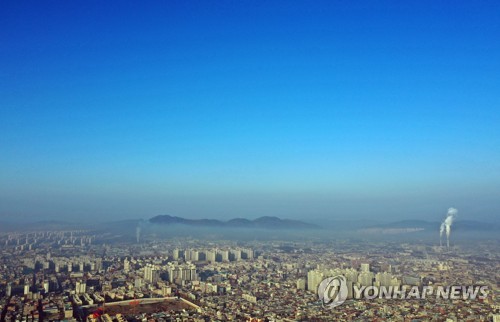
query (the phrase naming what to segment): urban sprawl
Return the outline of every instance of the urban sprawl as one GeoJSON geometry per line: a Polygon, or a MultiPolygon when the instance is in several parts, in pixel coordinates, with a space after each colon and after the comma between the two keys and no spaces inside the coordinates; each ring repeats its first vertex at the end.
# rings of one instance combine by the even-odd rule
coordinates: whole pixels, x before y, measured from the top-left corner
{"type": "Polygon", "coordinates": [[[498,295],[500,265],[497,241],[477,241],[472,245],[455,246],[447,249],[438,245],[404,244],[392,241],[364,242],[307,240],[303,241],[264,241],[200,240],[192,238],[154,239],[119,241],[103,237],[91,231],[37,231],[33,232],[14,232],[0,234],[0,309],[2,321],[263,321],[500,321],[498,295]],[[451,285],[487,285],[488,293],[485,299],[446,299],[429,296],[424,299],[357,299],[353,293],[354,287],[436,287],[451,285]],[[338,307],[328,308],[318,299],[317,288],[323,279],[338,275],[345,276],[348,284],[348,299],[338,307]]]}

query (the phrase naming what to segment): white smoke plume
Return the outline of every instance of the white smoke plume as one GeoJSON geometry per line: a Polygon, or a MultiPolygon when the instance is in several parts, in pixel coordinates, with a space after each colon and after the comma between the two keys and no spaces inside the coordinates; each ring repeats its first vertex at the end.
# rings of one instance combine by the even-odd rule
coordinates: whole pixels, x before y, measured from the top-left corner
{"type": "Polygon", "coordinates": [[[447,244],[448,249],[449,247],[449,240],[451,232],[451,227],[453,223],[454,219],[457,214],[458,210],[452,207],[448,209],[447,215],[445,219],[442,223],[440,227],[440,245],[441,243],[441,238],[443,234],[443,232],[446,232],[447,244]]]}

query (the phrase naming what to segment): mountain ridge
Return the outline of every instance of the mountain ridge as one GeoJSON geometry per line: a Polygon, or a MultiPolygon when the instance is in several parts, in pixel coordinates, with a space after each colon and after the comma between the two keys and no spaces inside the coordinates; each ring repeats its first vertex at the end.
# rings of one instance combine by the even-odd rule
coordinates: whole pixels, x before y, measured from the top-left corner
{"type": "Polygon", "coordinates": [[[282,219],[278,217],[270,216],[265,216],[257,218],[253,220],[242,218],[235,218],[225,221],[213,219],[189,219],[175,216],[165,215],[159,215],[149,219],[149,222],[153,224],[161,224],[163,225],[168,224],[173,225],[178,224],[190,226],[203,227],[234,228],[253,228],[276,229],[319,229],[320,227],[314,224],[303,222],[298,220],[286,219],[282,219]]]}

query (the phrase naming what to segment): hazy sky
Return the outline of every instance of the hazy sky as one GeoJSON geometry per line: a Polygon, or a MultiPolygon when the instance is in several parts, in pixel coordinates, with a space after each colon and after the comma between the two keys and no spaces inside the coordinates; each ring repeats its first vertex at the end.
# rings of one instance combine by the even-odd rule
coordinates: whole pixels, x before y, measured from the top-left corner
{"type": "Polygon", "coordinates": [[[166,1],[159,3],[136,1],[18,1],[0,1],[0,219],[84,219],[148,218],[157,214],[221,218],[272,215],[291,218],[385,219],[410,218],[441,220],[450,206],[459,208],[459,219],[499,220],[500,203],[500,1],[282,1],[166,1]]]}

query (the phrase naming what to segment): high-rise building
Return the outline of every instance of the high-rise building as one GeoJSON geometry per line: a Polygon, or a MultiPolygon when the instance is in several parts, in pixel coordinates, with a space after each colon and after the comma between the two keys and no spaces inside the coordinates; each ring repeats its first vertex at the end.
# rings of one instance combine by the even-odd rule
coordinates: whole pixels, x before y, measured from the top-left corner
{"type": "Polygon", "coordinates": [[[123,267],[124,272],[129,272],[130,268],[130,262],[127,257],[126,259],[125,257],[124,263],[124,267],[123,265],[124,269],[123,267]]]}
{"type": "Polygon", "coordinates": [[[99,271],[102,270],[102,260],[101,258],[97,258],[95,262],[95,270],[99,271]]]}
{"type": "Polygon", "coordinates": [[[359,284],[363,286],[372,286],[373,284],[373,273],[369,272],[363,272],[359,274],[358,279],[359,284]]]}
{"type": "Polygon", "coordinates": [[[144,280],[148,283],[153,284],[157,282],[159,278],[159,271],[155,266],[151,264],[147,264],[145,268],[144,269],[144,280]]]}
{"type": "Polygon", "coordinates": [[[243,251],[244,257],[245,259],[249,259],[250,260],[254,258],[254,253],[252,249],[244,249],[243,251]]]}
{"type": "Polygon", "coordinates": [[[206,254],[206,259],[208,262],[215,263],[216,261],[216,252],[212,250],[211,251],[207,251],[206,254]]]}
{"type": "Polygon", "coordinates": [[[350,268],[345,270],[344,275],[346,278],[346,280],[351,282],[356,283],[358,280],[358,271],[354,269],[350,268]]]}
{"type": "Polygon", "coordinates": [[[324,273],[319,270],[312,270],[308,272],[307,279],[307,290],[308,290],[314,293],[317,293],[317,288],[320,283],[324,278],[324,273]]]}
{"type": "Polygon", "coordinates": [[[78,294],[85,294],[86,292],[86,282],[84,281],[77,281],[75,285],[75,293],[78,294]]]}
{"type": "Polygon", "coordinates": [[[391,286],[392,280],[392,274],[385,272],[383,273],[377,273],[375,276],[375,281],[377,282],[382,286],[388,287],[391,286]]]}
{"type": "Polygon", "coordinates": [[[176,280],[185,281],[191,281],[198,280],[198,278],[195,265],[190,263],[186,263],[180,265],[176,263],[168,263],[167,270],[170,282],[175,282],[176,280]]]}
{"type": "Polygon", "coordinates": [[[240,261],[242,258],[242,251],[238,249],[233,252],[234,253],[234,257],[236,261],[240,261]]]}
{"type": "Polygon", "coordinates": [[[223,250],[221,251],[220,252],[222,257],[222,261],[225,262],[229,262],[229,250],[223,250]]]}
{"type": "Polygon", "coordinates": [[[44,281],[43,286],[44,289],[46,293],[48,293],[50,289],[49,284],[50,286],[49,281],[44,281]]]}
{"type": "Polygon", "coordinates": [[[189,275],[190,279],[188,280],[194,281],[198,280],[197,274],[196,271],[196,266],[192,264],[193,265],[189,265],[188,268],[190,272],[190,277],[189,275]]]}
{"type": "Polygon", "coordinates": [[[306,280],[302,278],[297,280],[297,289],[301,290],[305,290],[306,288],[306,280]]]}

